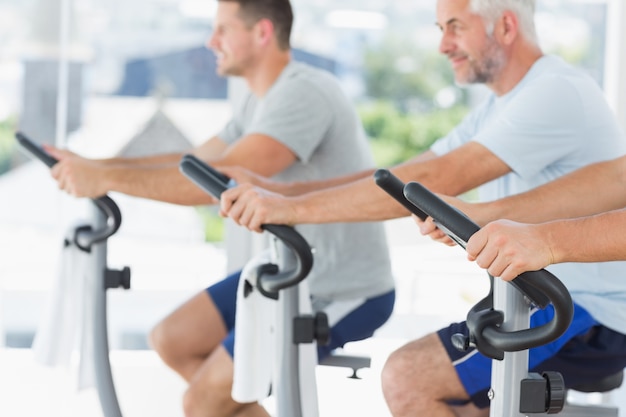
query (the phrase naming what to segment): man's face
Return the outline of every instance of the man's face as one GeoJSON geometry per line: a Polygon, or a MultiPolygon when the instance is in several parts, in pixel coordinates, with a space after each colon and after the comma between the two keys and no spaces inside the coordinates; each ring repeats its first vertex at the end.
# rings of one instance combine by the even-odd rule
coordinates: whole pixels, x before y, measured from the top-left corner
{"type": "Polygon", "coordinates": [[[240,6],[237,2],[219,1],[216,16],[214,22],[214,30],[212,35],[208,41],[207,46],[213,50],[217,57],[217,74],[224,76],[242,76],[247,70],[251,68],[254,61],[254,52],[253,31],[239,15],[240,6]]]}
{"type": "Polygon", "coordinates": [[[439,0],[437,7],[437,24],[442,31],[442,38],[440,44],[440,52],[446,55],[452,64],[456,82],[462,85],[474,83],[484,83],[489,84],[495,81],[506,62],[506,54],[501,45],[489,34],[481,17],[469,11],[469,0],[439,0]]]}

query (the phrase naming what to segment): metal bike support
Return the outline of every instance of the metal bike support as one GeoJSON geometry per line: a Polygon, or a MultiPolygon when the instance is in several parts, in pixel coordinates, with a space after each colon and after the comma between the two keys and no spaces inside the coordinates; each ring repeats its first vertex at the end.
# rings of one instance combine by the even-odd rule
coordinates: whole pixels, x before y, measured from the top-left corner
{"type": "MultiPolygon", "coordinates": [[[[308,363],[301,354],[302,344],[325,343],[329,336],[328,322],[325,313],[307,314],[303,315],[301,285],[312,268],[313,258],[311,249],[306,241],[294,228],[285,225],[267,224],[261,227],[272,236],[272,244],[276,257],[276,264],[263,264],[256,266],[257,274],[257,286],[248,291],[258,291],[266,297],[277,300],[275,336],[278,343],[275,355],[272,391],[276,399],[276,417],[317,417],[317,395],[314,370],[316,363],[308,363]]],[[[232,184],[230,179],[192,155],[186,155],[181,159],[180,171],[206,192],[217,198],[232,184]]]]}
{"type": "MultiPolygon", "coordinates": [[[[81,249],[89,253],[85,277],[93,282],[88,284],[92,290],[92,300],[85,302],[87,316],[93,318],[92,326],[82,326],[91,331],[82,334],[82,343],[92,344],[94,373],[97,392],[104,417],[122,417],[113,379],[109,354],[108,328],[107,321],[107,289],[121,287],[125,289],[130,289],[130,269],[126,267],[119,271],[109,269],[107,263],[107,241],[112,224],[111,213],[104,213],[101,205],[95,204],[91,207],[92,224],[76,228],[75,243],[81,249]]],[[[113,227],[117,231],[118,225],[113,227]]],[[[114,207],[109,205],[108,209],[114,207]]]]}
{"type": "MultiPolygon", "coordinates": [[[[107,322],[107,289],[119,288],[130,289],[130,270],[127,266],[119,270],[109,269],[107,263],[107,240],[120,228],[122,219],[120,210],[116,203],[106,195],[90,201],[90,223],[77,226],[73,229],[72,240],[66,239],[65,244],[75,246],[87,255],[84,269],[85,284],[90,290],[91,299],[83,300],[85,316],[92,319],[91,326],[83,322],[81,334],[81,351],[93,351],[93,363],[84,365],[93,369],[97,391],[104,417],[122,417],[114,385],[109,355],[108,327],[107,322]]],[[[50,167],[54,166],[58,161],[22,133],[18,131],[15,136],[24,150],[50,167]]]]}

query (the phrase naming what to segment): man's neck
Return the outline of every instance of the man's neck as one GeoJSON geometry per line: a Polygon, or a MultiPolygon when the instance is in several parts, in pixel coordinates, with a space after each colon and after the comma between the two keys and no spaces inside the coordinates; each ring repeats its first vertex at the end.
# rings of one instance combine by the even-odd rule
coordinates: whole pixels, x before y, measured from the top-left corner
{"type": "Polygon", "coordinates": [[[510,59],[498,78],[494,82],[486,85],[498,96],[503,96],[512,90],[524,78],[531,68],[543,55],[542,51],[537,46],[531,45],[525,45],[515,50],[511,51],[510,59]]]}
{"type": "Polygon", "coordinates": [[[276,81],[282,72],[289,63],[291,58],[289,51],[281,51],[277,53],[269,55],[260,62],[255,71],[245,77],[249,87],[253,94],[258,97],[263,97],[276,81]]]}

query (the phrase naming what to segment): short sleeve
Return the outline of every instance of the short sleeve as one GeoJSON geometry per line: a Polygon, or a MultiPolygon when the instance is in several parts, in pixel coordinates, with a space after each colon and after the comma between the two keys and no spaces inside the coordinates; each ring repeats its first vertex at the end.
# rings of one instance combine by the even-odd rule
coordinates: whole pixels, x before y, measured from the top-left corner
{"type": "Polygon", "coordinates": [[[308,81],[299,77],[295,77],[284,81],[264,99],[260,101],[254,119],[243,134],[263,134],[271,137],[289,147],[298,157],[302,162],[307,162],[330,128],[333,118],[331,107],[332,103],[328,103],[325,95],[321,92],[319,87],[308,81]]]}
{"type": "Polygon", "coordinates": [[[555,76],[544,77],[522,91],[499,113],[497,118],[478,134],[473,140],[482,144],[507,164],[519,175],[524,178],[532,177],[553,163],[576,151],[580,146],[578,133],[585,124],[585,112],[579,95],[569,80],[555,76]]]}

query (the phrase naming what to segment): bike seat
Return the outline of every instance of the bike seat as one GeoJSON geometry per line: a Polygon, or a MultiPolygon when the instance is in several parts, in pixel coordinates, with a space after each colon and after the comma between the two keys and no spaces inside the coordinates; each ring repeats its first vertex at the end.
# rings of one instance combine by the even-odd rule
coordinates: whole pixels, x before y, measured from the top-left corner
{"type": "Polygon", "coordinates": [[[624,378],[624,374],[623,370],[614,374],[594,382],[572,386],[571,389],[577,391],[586,393],[601,392],[607,392],[620,387],[622,384],[624,378]]]}

